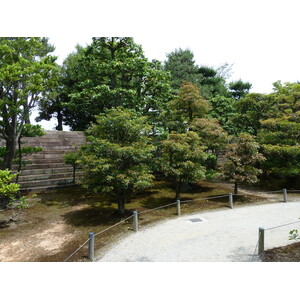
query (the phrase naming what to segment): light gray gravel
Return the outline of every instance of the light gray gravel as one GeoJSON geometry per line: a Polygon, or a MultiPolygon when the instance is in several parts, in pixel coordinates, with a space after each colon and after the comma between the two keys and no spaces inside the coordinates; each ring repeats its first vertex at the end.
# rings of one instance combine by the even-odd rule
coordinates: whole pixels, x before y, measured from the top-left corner
{"type": "MultiPolygon", "coordinates": [[[[241,207],[232,209],[228,209],[198,213],[191,215],[186,215],[167,221],[161,223],[155,226],[142,229],[121,240],[108,250],[98,261],[103,262],[241,262],[258,261],[257,250],[256,246],[258,241],[258,227],[269,228],[293,222],[298,222],[300,215],[300,202],[291,202],[289,203],[280,203],[241,207]],[[191,219],[200,219],[200,222],[192,222],[191,219]]],[[[289,230],[296,229],[300,230],[300,221],[299,223],[288,225],[265,231],[265,247],[266,249],[289,244],[289,230]]]]}

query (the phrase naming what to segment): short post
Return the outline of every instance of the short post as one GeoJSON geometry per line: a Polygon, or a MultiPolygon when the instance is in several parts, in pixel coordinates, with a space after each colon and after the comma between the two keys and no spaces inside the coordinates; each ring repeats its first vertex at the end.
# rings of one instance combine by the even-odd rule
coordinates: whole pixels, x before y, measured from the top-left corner
{"type": "Polygon", "coordinates": [[[177,200],[177,215],[180,216],[181,214],[180,200],[177,200]]]}
{"type": "Polygon", "coordinates": [[[258,253],[259,255],[263,253],[264,251],[264,237],[265,229],[263,227],[259,227],[259,233],[258,248],[258,253]]]}
{"type": "Polygon", "coordinates": [[[287,203],[287,190],[285,189],[283,189],[284,202],[287,203]]]}
{"type": "Polygon", "coordinates": [[[232,210],[233,208],[233,197],[232,193],[229,193],[229,206],[232,210]]]}
{"type": "Polygon", "coordinates": [[[133,213],[133,229],[136,233],[138,230],[138,213],[139,212],[135,211],[133,213]]]}
{"type": "Polygon", "coordinates": [[[94,261],[94,236],[95,236],[93,232],[90,232],[89,235],[89,254],[88,258],[92,261],[94,261]]]}

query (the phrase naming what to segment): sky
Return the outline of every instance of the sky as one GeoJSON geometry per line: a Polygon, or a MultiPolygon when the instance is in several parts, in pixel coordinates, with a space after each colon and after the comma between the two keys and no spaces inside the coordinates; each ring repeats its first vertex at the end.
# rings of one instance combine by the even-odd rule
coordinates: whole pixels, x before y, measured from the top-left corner
{"type": "MultiPolygon", "coordinates": [[[[48,36],[56,48],[55,53],[58,57],[58,63],[62,63],[63,59],[75,49],[76,43],[85,46],[91,43],[92,36],[132,36],[137,44],[142,45],[146,57],[150,59],[166,60],[166,54],[179,48],[192,50],[196,64],[214,67],[218,67],[226,63],[232,65],[230,81],[241,79],[252,84],[251,92],[266,93],[272,92],[272,83],[279,80],[283,82],[294,82],[300,80],[300,46],[299,37],[300,19],[298,15],[300,4],[298,0],[251,0],[192,0],[178,1],[160,0],[144,1],[130,0],[126,1],[116,0],[111,0],[103,5],[103,1],[86,0],[83,5],[81,1],[56,0],[44,2],[49,5],[43,7],[47,14],[40,12],[38,1],[34,0],[24,1],[18,1],[20,10],[15,19],[20,19],[16,26],[8,15],[3,16],[0,21],[4,24],[4,33],[13,36],[17,35],[48,36]],[[24,17],[23,10],[29,10],[31,17],[24,17]]],[[[8,3],[13,3],[17,0],[12,0],[8,3]]]]}

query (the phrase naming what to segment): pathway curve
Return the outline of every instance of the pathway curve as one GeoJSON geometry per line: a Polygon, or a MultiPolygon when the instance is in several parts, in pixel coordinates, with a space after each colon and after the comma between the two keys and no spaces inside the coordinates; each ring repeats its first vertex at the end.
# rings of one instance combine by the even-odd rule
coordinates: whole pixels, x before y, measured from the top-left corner
{"type": "Polygon", "coordinates": [[[236,262],[259,261],[257,254],[258,228],[261,227],[268,228],[297,221],[298,223],[265,231],[265,249],[286,245],[292,242],[288,240],[290,230],[297,229],[300,231],[300,202],[294,202],[284,203],[280,203],[241,207],[230,209],[225,209],[199,213],[191,215],[186,215],[163,222],[155,226],[143,229],[121,240],[106,252],[98,261],[103,262],[236,262]]]}

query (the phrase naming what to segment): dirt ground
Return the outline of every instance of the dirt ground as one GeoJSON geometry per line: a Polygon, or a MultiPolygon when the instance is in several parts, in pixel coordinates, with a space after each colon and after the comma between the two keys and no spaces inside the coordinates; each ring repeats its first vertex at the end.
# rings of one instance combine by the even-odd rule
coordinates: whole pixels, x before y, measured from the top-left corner
{"type": "MultiPolygon", "coordinates": [[[[12,215],[16,215],[12,220],[0,228],[0,238],[1,242],[0,253],[0,262],[7,262],[63,261],[87,240],[89,232],[100,232],[122,220],[116,213],[115,208],[109,204],[99,207],[95,206],[92,197],[83,193],[81,189],[63,189],[55,191],[50,191],[34,195],[28,194],[30,207],[21,211],[15,210],[0,211],[0,227],[2,219],[9,219],[12,215]]],[[[125,218],[131,215],[133,209],[144,210],[151,209],[174,201],[164,194],[158,197],[159,185],[157,188],[140,196],[140,199],[128,204],[128,210],[125,218]]],[[[112,243],[121,237],[132,232],[132,220],[128,220],[120,225],[98,236],[95,242],[95,248],[103,251],[112,243]]],[[[182,200],[195,199],[200,196],[206,197],[228,193],[232,190],[232,185],[221,183],[201,183],[197,189],[183,195],[182,200]]],[[[240,193],[246,195],[237,200],[235,205],[243,205],[282,201],[282,194],[267,194],[251,190],[241,189],[240,193]]],[[[228,207],[228,199],[222,199],[199,201],[182,205],[182,213],[186,213],[217,208],[228,207]]],[[[150,212],[140,216],[140,226],[146,226],[167,218],[176,217],[176,206],[150,212]]],[[[87,244],[67,261],[87,261],[87,244]]],[[[266,258],[270,257],[269,253],[266,258]]]]}

